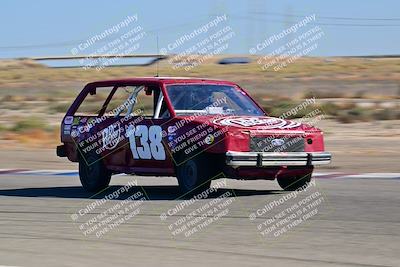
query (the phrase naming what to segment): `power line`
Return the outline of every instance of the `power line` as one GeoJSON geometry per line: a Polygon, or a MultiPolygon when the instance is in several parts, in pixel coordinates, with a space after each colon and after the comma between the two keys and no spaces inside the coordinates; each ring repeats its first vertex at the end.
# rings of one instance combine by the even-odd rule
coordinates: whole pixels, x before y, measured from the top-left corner
{"type": "MultiPolygon", "coordinates": [[[[400,21],[400,18],[373,18],[359,17],[355,18],[351,17],[347,17],[327,16],[318,16],[320,15],[316,16],[321,19],[339,20],[343,20],[362,21],[400,21]]],[[[258,12],[254,12],[254,14],[259,14],[268,15],[286,17],[284,16],[295,17],[304,17],[308,15],[294,14],[289,14],[274,12],[266,12],[256,11],[258,12]]]]}
{"type": "Polygon", "coordinates": [[[40,44],[25,45],[13,46],[4,46],[0,47],[0,49],[6,49],[10,50],[15,49],[21,49],[40,48],[44,48],[59,47],[63,47],[67,46],[74,45],[83,41],[84,40],[76,40],[74,41],[69,41],[52,43],[40,44]]]}
{"type": "MultiPolygon", "coordinates": [[[[325,26],[329,26],[358,27],[399,27],[400,25],[400,24],[367,24],[347,23],[335,23],[315,22],[311,22],[307,24],[314,25],[325,26]]],[[[275,23],[284,23],[286,22],[282,20],[266,19],[253,17],[247,16],[242,16],[232,15],[230,16],[238,19],[251,20],[252,20],[268,22],[275,23]]]]}
{"type": "MultiPolygon", "coordinates": [[[[87,39],[82,40],[78,40],[61,42],[40,44],[25,45],[15,46],[4,46],[0,47],[0,49],[6,50],[33,49],[64,47],[70,46],[74,46],[87,41],[87,39]]],[[[400,24],[376,24],[342,23],[314,22],[309,22],[310,25],[328,26],[351,27],[399,27],[400,24]]],[[[326,19],[339,20],[349,20],[360,21],[364,20],[371,21],[400,21],[400,18],[356,18],[342,17],[318,16],[318,18],[326,19]]],[[[153,34],[157,34],[161,31],[170,29],[174,29],[186,26],[203,21],[204,19],[193,20],[189,22],[173,25],[161,27],[145,31],[146,33],[153,34]]],[[[250,20],[260,21],[272,23],[286,23],[282,20],[259,18],[250,16],[228,15],[229,18],[237,19],[250,20]]],[[[279,16],[300,17],[304,18],[307,15],[294,14],[290,14],[271,12],[258,12],[251,12],[257,14],[272,15],[279,16]]],[[[109,38],[104,39],[97,42],[102,43],[107,42],[109,38]]]]}

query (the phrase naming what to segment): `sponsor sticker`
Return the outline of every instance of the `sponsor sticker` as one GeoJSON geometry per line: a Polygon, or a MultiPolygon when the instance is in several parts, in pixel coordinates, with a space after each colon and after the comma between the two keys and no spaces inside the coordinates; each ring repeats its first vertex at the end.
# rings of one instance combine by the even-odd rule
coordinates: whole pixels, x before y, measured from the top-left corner
{"type": "Polygon", "coordinates": [[[118,144],[121,138],[121,129],[120,124],[115,125],[113,124],[110,125],[102,131],[103,148],[104,148],[109,150],[115,148],[118,144]]]}
{"type": "Polygon", "coordinates": [[[73,117],[73,123],[71,124],[75,125],[79,125],[80,119],[79,117],[75,117],[74,119],[73,117]]]}
{"type": "Polygon", "coordinates": [[[169,126],[168,129],[167,128],[169,134],[174,133],[176,131],[177,127],[175,126],[169,126]]]}
{"type": "Polygon", "coordinates": [[[220,118],[213,121],[215,124],[225,126],[232,126],[244,128],[250,128],[256,126],[261,127],[265,129],[285,129],[294,128],[300,126],[300,123],[291,121],[287,121],[279,118],[266,117],[268,118],[250,117],[229,117],[227,118],[220,118]]]}
{"type": "Polygon", "coordinates": [[[215,135],[210,134],[205,138],[204,142],[205,140],[205,143],[209,145],[213,143],[215,139],[214,136],[215,135]]]}
{"type": "Polygon", "coordinates": [[[73,119],[73,116],[66,116],[64,120],[64,124],[69,125],[71,125],[73,121],[74,117],[73,119]]]}

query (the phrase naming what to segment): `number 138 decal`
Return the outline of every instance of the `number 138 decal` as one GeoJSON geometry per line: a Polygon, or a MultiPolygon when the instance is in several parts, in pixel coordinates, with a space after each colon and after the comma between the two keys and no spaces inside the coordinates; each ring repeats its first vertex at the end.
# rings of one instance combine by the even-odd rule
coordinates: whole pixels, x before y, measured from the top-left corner
{"type": "Polygon", "coordinates": [[[165,160],[166,156],[163,144],[162,143],[162,127],[155,125],[149,127],[145,125],[138,125],[136,126],[130,125],[126,133],[129,138],[130,146],[134,159],[146,159],[165,160]],[[139,137],[139,141],[142,146],[136,146],[136,137],[139,137]]]}

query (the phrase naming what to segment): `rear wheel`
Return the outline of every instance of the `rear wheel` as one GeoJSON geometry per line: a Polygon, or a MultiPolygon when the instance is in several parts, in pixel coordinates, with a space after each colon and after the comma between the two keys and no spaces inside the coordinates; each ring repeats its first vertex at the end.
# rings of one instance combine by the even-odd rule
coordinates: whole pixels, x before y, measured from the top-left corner
{"type": "Polygon", "coordinates": [[[312,171],[303,175],[299,175],[290,177],[278,177],[277,180],[280,187],[286,191],[292,191],[297,190],[306,186],[310,183],[312,175],[312,171]]]}
{"type": "Polygon", "coordinates": [[[204,154],[187,160],[183,162],[183,163],[176,167],[176,173],[180,190],[184,194],[194,194],[206,190],[210,188],[213,172],[211,167],[206,165],[206,160],[204,154]]]}
{"type": "Polygon", "coordinates": [[[100,157],[97,153],[87,153],[84,159],[82,155],[79,159],[79,174],[81,183],[83,187],[86,191],[93,192],[97,192],[104,189],[108,187],[111,177],[111,171],[107,170],[103,163],[102,159],[100,157]]]}

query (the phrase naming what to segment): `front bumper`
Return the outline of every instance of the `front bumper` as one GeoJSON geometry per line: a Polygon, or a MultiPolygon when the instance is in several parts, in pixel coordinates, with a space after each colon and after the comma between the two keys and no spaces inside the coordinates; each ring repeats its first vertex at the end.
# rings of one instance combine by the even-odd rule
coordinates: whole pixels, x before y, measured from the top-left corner
{"type": "Polygon", "coordinates": [[[327,152],[241,152],[227,151],[226,154],[226,164],[233,167],[250,166],[257,167],[280,166],[309,166],[322,165],[329,164],[331,160],[331,153],[327,152]]]}

